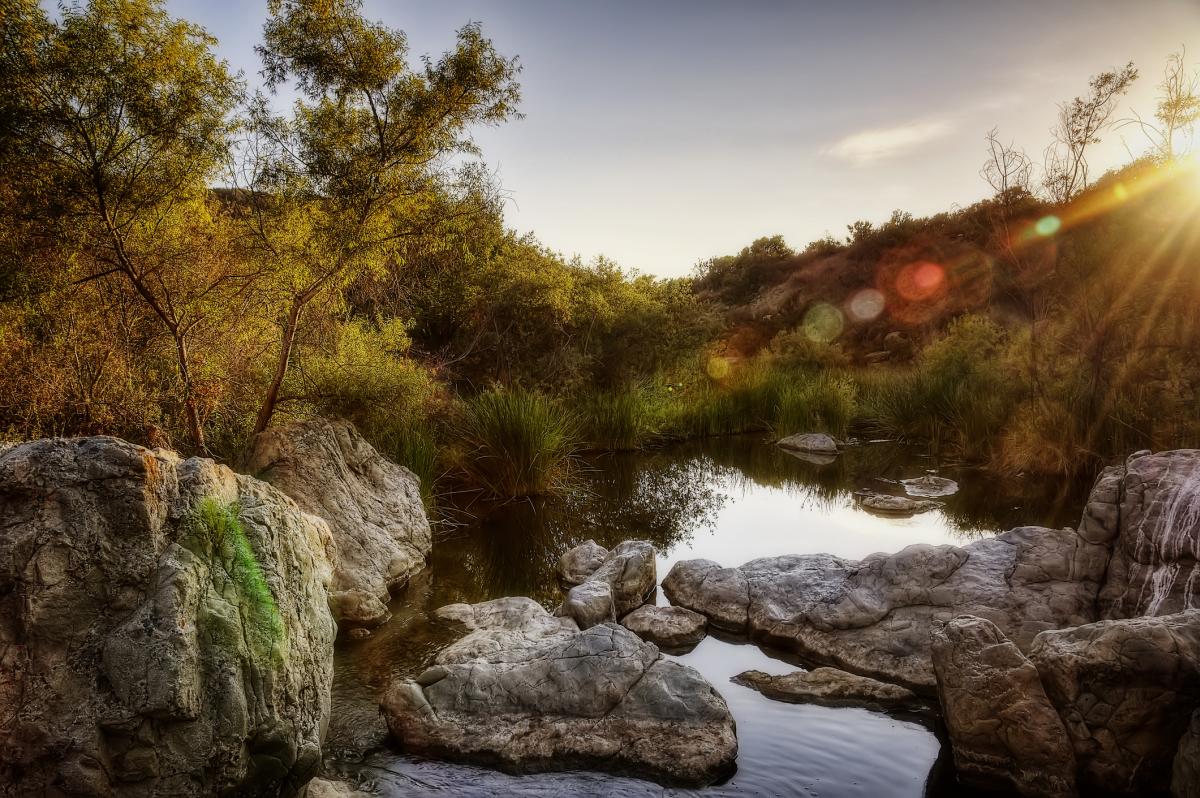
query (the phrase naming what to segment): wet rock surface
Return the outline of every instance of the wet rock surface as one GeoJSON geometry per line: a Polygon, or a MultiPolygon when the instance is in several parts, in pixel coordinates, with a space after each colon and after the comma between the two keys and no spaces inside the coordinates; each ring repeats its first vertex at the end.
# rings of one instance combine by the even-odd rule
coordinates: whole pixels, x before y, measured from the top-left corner
{"type": "Polygon", "coordinates": [[[914,693],[900,686],[853,674],[834,668],[823,667],[810,670],[801,670],[783,675],[770,675],[760,671],[747,671],[736,676],[732,681],[752,688],[774,700],[792,703],[809,703],[835,707],[852,706],[884,711],[891,710],[925,711],[930,707],[914,693]]]}
{"type": "Polygon", "coordinates": [[[282,490],[304,510],[325,519],[331,527],[338,550],[333,589],[335,608],[342,626],[375,626],[389,619],[385,607],[392,590],[398,589],[423,568],[432,545],[430,526],[421,500],[419,480],[411,471],[384,458],[348,422],[317,417],[270,428],[256,437],[246,464],[247,470],[282,490]]]}
{"type": "Polygon", "coordinates": [[[518,773],[588,768],[638,776],[673,784],[702,785],[717,780],[731,771],[737,750],[734,722],[723,699],[695,670],[663,657],[658,649],[618,624],[605,623],[581,631],[568,619],[551,616],[529,599],[502,599],[497,601],[446,608],[442,616],[463,619],[473,631],[437,656],[436,664],[414,680],[394,684],[383,698],[382,709],[393,741],[407,752],[487,765],[518,773]]]}
{"type": "Polygon", "coordinates": [[[1045,694],[1037,668],[988,620],[963,615],[934,630],[932,647],[933,661],[938,680],[938,694],[961,781],[989,784],[1006,783],[1022,795],[1054,797],[1075,795],[1075,756],[1061,718],[1045,694]]]}
{"type": "Polygon", "coordinates": [[[334,548],[326,522],[306,514],[277,489],[207,460],[139,447],[110,437],[40,440],[0,451],[0,782],[17,795],[180,796],[292,794],[301,788],[320,765],[322,736],[329,710],[335,628],[327,604],[334,548]]]}
{"type": "Polygon", "coordinates": [[[621,618],[621,624],[632,631],[644,640],[650,642],[671,653],[683,653],[695,647],[707,635],[707,619],[702,614],[680,607],[662,607],[651,605],[644,605],[621,618]]]}

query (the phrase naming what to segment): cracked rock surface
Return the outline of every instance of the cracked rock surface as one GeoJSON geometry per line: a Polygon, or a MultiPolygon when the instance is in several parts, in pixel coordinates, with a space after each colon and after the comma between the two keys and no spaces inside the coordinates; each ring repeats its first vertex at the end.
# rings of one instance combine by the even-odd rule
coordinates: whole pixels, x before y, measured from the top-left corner
{"type": "Polygon", "coordinates": [[[249,471],[285,492],[304,510],[328,521],[338,549],[331,599],[338,622],[346,627],[373,627],[385,622],[390,616],[386,606],[392,591],[401,587],[424,566],[432,545],[430,527],[420,495],[420,481],[414,473],[380,455],[348,421],[316,417],[270,428],[256,436],[246,466],[249,471]]]}
{"type": "Polygon", "coordinates": [[[507,598],[475,605],[451,605],[438,613],[464,622],[471,633],[439,654],[434,665],[415,680],[396,683],[386,694],[381,707],[394,743],[411,753],[489,765],[517,774],[550,770],[590,769],[654,779],[663,783],[698,786],[714,782],[731,772],[737,751],[734,721],[723,698],[693,669],[663,657],[659,650],[620,625],[608,622],[580,631],[570,619],[552,616],[529,598],[507,598]]]}
{"type": "Polygon", "coordinates": [[[171,452],[145,449],[111,437],[38,440],[0,450],[0,791],[10,795],[181,796],[295,794],[320,766],[320,746],[329,711],[335,629],[327,604],[333,547],[328,527],[271,486],[201,458],[183,459],[171,452]]]}
{"type": "Polygon", "coordinates": [[[672,603],[705,614],[712,625],[796,652],[808,659],[932,694],[935,678],[930,653],[930,635],[934,625],[964,613],[990,619],[1024,651],[1039,631],[1091,622],[1095,617],[1095,602],[1107,559],[1107,548],[1090,543],[1073,530],[1023,527],[964,546],[917,544],[893,554],[875,554],[856,562],[825,554],[792,555],[755,560],[737,568],[725,568],[707,559],[677,562],[662,584],[672,603]]]}

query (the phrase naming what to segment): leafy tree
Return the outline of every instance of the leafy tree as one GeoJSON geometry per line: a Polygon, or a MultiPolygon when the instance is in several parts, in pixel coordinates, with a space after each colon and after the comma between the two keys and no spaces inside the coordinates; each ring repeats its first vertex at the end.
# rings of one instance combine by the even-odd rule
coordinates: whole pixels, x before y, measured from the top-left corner
{"type": "Polygon", "coordinates": [[[59,276],[76,286],[91,282],[108,292],[131,291],[173,342],[185,418],[192,444],[202,452],[206,447],[198,403],[190,337],[214,313],[214,296],[242,277],[223,267],[212,271],[194,267],[195,252],[187,236],[176,235],[182,226],[193,226],[204,213],[206,184],[226,154],[231,112],[241,86],[211,51],[215,41],[197,26],[171,18],[157,0],[93,0],[86,7],[63,6],[61,20],[53,23],[35,1],[23,0],[9,9],[3,20],[3,60],[9,82],[2,112],[8,177],[20,194],[21,212],[58,237],[62,249],[79,252],[59,276]]]}
{"type": "Polygon", "coordinates": [[[480,212],[479,196],[487,194],[485,175],[478,168],[453,171],[447,165],[452,156],[476,152],[468,132],[475,124],[497,124],[515,115],[519,94],[517,61],[501,56],[475,23],[460,29],[456,47],[436,61],[425,58],[421,69],[411,68],[404,33],[363,19],[359,0],[271,0],[260,53],[270,88],[293,80],[303,95],[289,118],[274,117],[265,97],[257,97],[251,109],[252,128],[243,175],[250,191],[248,220],[262,256],[275,274],[279,332],[275,363],[253,428],[259,432],[268,425],[278,403],[307,307],[344,287],[363,271],[381,270],[402,251],[401,243],[431,229],[439,222],[480,212]]]}

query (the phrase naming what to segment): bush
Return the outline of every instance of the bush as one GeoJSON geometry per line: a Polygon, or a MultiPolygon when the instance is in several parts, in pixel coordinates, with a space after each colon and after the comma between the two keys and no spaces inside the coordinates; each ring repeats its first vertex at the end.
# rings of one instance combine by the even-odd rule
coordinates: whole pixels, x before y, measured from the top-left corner
{"type": "Polygon", "coordinates": [[[491,498],[503,499],[557,492],[565,487],[574,465],[574,453],[578,448],[576,423],[557,402],[539,393],[516,389],[493,389],[464,401],[452,426],[461,450],[457,457],[459,467],[469,481],[491,498]]]}

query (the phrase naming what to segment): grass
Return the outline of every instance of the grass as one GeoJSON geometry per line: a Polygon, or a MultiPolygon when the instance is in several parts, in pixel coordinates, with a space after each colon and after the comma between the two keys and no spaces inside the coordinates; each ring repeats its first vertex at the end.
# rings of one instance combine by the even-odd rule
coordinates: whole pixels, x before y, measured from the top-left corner
{"type": "Polygon", "coordinates": [[[574,465],[574,454],[579,447],[576,420],[558,403],[542,394],[519,389],[493,389],[466,400],[460,408],[452,425],[454,436],[463,448],[457,457],[459,468],[469,480],[491,498],[505,499],[557,492],[566,486],[574,465]]]}
{"type": "Polygon", "coordinates": [[[822,371],[810,376],[799,376],[784,387],[779,393],[772,426],[776,435],[781,436],[803,432],[823,432],[839,437],[844,437],[857,412],[857,388],[851,379],[835,372],[822,371]]]}
{"type": "Polygon", "coordinates": [[[594,394],[582,399],[581,422],[584,439],[590,447],[608,450],[632,450],[640,448],[655,436],[658,430],[660,410],[647,388],[633,387],[622,390],[594,394]]]}

